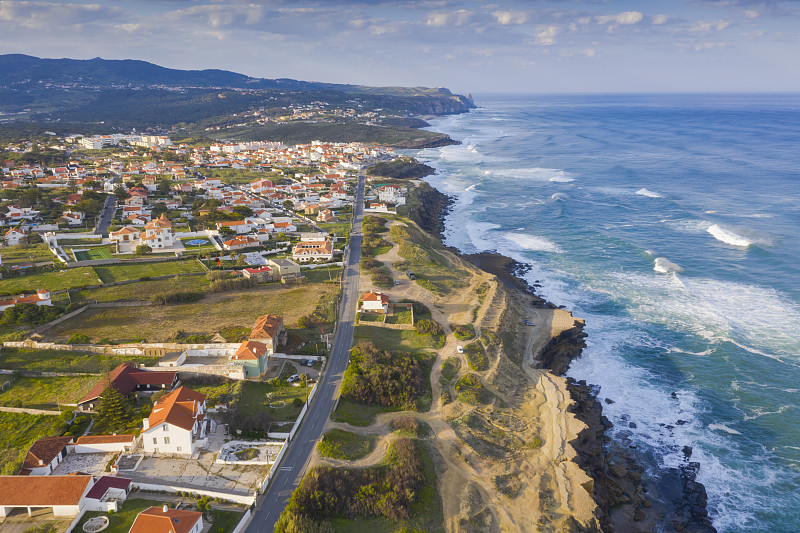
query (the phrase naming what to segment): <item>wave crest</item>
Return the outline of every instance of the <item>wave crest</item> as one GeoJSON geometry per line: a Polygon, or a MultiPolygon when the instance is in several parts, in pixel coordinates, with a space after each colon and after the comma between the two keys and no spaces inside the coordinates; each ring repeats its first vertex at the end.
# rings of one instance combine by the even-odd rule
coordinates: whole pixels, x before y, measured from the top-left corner
{"type": "Polygon", "coordinates": [[[712,224],[706,231],[719,241],[720,241],[730,245],[745,248],[753,244],[750,240],[743,236],[737,234],[719,226],[718,224],[712,224]]]}

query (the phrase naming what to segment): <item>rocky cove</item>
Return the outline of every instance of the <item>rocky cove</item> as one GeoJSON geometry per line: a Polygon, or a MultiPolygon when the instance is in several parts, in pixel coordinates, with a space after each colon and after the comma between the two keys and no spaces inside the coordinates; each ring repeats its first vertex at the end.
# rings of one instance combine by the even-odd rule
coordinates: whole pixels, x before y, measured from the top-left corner
{"type": "MultiPolygon", "coordinates": [[[[569,411],[587,426],[571,444],[577,453],[575,463],[593,479],[592,494],[597,506],[595,513],[602,530],[609,532],[648,532],[653,531],[711,533],[716,531],[708,515],[705,486],[695,480],[700,464],[691,461],[691,448],[684,449],[685,462],[679,468],[657,469],[643,466],[658,464],[657,458],[645,456],[627,437],[624,431],[616,431],[612,439],[610,430],[613,426],[605,416],[595,388],[590,384],[568,378],[566,384],[573,403],[569,411]]],[[[449,248],[453,252],[480,269],[496,276],[510,290],[527,299],[533,306],[552,309],[559,308],[536,294],[537,283],[530,284],[522,277],[528,269],[526,265],[494,252],[468,254],[449,248]]],[[[574,326],[551,338],[536,357],[536,367],[550,370],[554,375],[563,376],[573,360],[581,356],[586,336],[582,320],[577,319],[574,326]]],[[[452,202],[451,198],[424,183],[415,193],[420,205],[408,215],[424,229],[441,240],[444,227],[444,219],[452,202]]]]}

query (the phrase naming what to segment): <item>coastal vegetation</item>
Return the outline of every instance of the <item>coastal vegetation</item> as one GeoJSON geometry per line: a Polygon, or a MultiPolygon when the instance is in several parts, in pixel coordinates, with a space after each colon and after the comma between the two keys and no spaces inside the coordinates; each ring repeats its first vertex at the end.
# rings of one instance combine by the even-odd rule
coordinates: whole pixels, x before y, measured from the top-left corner
{"type": "Polygon", "coordinates": [[[386,162],[380,162],[368,168],[366,173],[376,176],[397,179],[420,179],[435,172],[435,168],[419,162],[415,159],[411,157],[402,157],[386,162]]]}
{"type": "Polygon", "coordinates": [[[66,428],[66,422],[63,417],[54,415],[33,415],[18,413],[0,412],[0,475],[9,475],[17,473],[31,444],[40,438],[61,435],[66,428]]]}
{"type": "Polygon", "coordinates": [[[344,460],[356,460],[366,456],[374,449],[377,439],[375,436],[367,435],[361,435],[348,431],[335,428],[324,434],[317,447],[320,454],[325,457],[344,460]]]}
{"type": "Polygon", "coordinates": [[[443,245],[430,236],[425,234],[418,228],[412,224],[402,225],[398,224],[391,227],[390,234],[393,241],[399,245],[398,253],[404,260],[395,264],[395,268],[401,271],[410,270],[414,272],[417,284],[438,296],[445,296],[457,289],[468,287],[466,280],[470,275],[443,255],[443,245]]]}
{"type": "Polygon", "coordinates": [[[311,469],[294,492],[275,529],[276,533],[284,533],[300,531],[333,531],[340,527],[348,531],[355,524],[351,521],[358,518],[359,527],[367,527],[369,531],[424,530],[439,529],[442,522],[441,505],[438,501],[435,475],[430,457],[420,442],[404,437],[398,437],[390,445],[383,463],[374,467],[360,468],[340,468],[320,466],[311,469]]]}

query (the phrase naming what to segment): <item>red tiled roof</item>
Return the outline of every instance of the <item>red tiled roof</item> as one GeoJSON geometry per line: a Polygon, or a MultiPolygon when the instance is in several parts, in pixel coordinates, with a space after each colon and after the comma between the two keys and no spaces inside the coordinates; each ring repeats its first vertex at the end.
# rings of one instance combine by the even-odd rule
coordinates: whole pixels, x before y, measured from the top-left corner
{"type": "Polygon", "coordinates": [[[266,355],[267,351],[266,345],[260,342],[254,341],[245,341],[239,347],[233,357],[236,360],[258,360],[259,357],[266,355]]]}
{"type": "Polygon", "coordinates": [[[146,371],[137,368],[131,363],[123,363],[117,367],[108,375],[108,379],[102,379],[77,403],[83,403],[100,397],[105,389],[110,383],[121,395],[126,396],[135,390],[138,385],[171,385],[175,380],[176,371],[146,371]]]}
{"type": "Polygon", "coordinates": [[[191,430],[197,418],[197,406],[206,400],[206,395],[195,391],[186,387],[181,386],[160,399],[154,406],[149,419],[149,429],[165,422],[177,426],[186,430],[191,430]]]}
{"type": "Polygon", "coordinates": [[[40,507],[59,505],[78,505],[82,496],[93,480],[92,476],[86,475],[50,476],[0,476],[0,506],[35,506],[40,507]]]}
{"type": "Polygon", "coordinates": [[[22,467],[24,469],[31,469],[46,466],[55,459],[58,455],[74,438],[70,436],[64,436],[62,437],[51,437],[39,439],[29,448],[22,467]]]}
{"type": "Polygon", "coordinates": [[[109,476],[102,476],[96,481],[94,485],[87,494],[86,497],[91,499],[100,500],[110,488],[114,488],[127,490],[133,480],[109,476]]]}
{"type": "Polygon", "coordinates": [[[265,338],[274,339],[278,334],[280,327],[283,323],[283,317],[272,315],[259,316],[256,322],[250,336],[251,339],[265,338]]]}
{"type": "Polygon", "coordinates": [[[120,443],[126,443],[133,442],[135,435],[131,434],[124,434],[122,435],[107,435],[85,436],[78,437],[74,444],[97,444],[120,443]]]}
{"type": "Polygon", "coordinates": [[[165,512],[162,507],[153,506],[139,513],[128,533],[188,533],[202,517],[202,513],[194,511],[169,509],[165,512]]]}

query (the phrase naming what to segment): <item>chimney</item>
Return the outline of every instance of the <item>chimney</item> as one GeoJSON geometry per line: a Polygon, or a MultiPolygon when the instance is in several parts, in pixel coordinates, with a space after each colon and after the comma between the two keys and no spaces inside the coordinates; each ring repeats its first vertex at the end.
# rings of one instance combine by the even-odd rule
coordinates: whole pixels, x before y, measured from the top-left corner
{"type": "Polygon", "coordinates": [[[162,511],[165,513],[167,513],[169,509],[167,505],[168,504],[164,504],[162,508],[162,511]]]}

